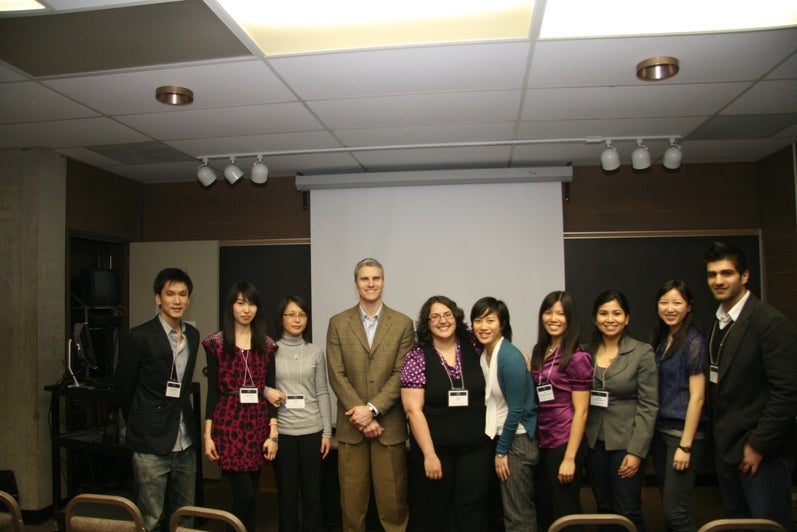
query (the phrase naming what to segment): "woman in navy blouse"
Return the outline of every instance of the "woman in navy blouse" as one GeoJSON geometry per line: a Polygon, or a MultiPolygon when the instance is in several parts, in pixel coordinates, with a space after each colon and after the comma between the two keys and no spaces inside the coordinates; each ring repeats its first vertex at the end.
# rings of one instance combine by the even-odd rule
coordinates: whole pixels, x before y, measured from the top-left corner
{"type": "Polygon", "coordinates": [[[659,374],[659,409],[652,448],[657,481],[662,494],[665,525],[667,531],[695,531],[696,527],[690,513],[690,500],[703,452],[706,427],[706,416],[703,411],[706,382],[704,373],[706,353],[706,342],[704,337],[692,324],[692,293],[683,281],[671,280],[666,282],[658,292],[656,301],[658,325],[654,333],[653,342],[659,374]]]}

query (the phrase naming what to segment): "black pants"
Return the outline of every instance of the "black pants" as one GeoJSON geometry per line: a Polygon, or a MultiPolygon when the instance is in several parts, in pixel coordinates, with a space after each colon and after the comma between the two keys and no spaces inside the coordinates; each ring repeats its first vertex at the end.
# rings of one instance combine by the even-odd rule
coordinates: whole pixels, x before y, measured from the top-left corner
{"type": "Polygon", "coordinates": [[[574,480],[568,484],[561,484],[558,479],[559,467],[562,462],[567,448],[567,444],[554,448],[540,448],[540,459],[535,472],[535,491],[537,502],[538,530],[546,531],[554,521],[562,516],[582,513],[580,501],[580,492],[583,481],[584,467],[588,449],[585,441],[582,443],[577,452],[575,461],[576,469],[574,480]]]}
{"type": "Polygon", "coordinates": [[[321,527],[321,487],[322,481],[321,432],[311,434],[298,436],[280,434],[278,455],[274,463],[276,480],[278,485],[279,532],[318,531],[321,527]],[[302,518],[300,526],[299,513],[299,503],[301,495],[302,518]]]}
{"type": "Polygon", "coordinates": [[[258,491],[261,471],[223,471],[223,475],[229,479],[233,498],[231,512],[240,519],[247,529],[252,531],[257,530],[256,513],[256,496],[258,491]]]}
{"type": "Polygon", "coordinates": [[[441,462],[443,477],[438,480],[429,480],[425,475],[423,454],[413,439],[410,460],[410,481],[409,490],[410,518],[412,528],[433,531],[465,531],[482,532],[488,530],[488,492],[494,475],[493,450],[490,440],[486,437],[468,445],[439,447],[434,448],[441,462]]]}

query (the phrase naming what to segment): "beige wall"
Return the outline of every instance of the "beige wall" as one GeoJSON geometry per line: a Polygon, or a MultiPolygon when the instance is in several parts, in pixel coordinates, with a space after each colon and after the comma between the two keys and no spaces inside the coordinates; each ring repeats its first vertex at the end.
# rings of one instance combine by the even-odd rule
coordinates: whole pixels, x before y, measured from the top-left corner
{"type": "MultiPolygon", "coordinates": [[[[189,308],[184,319],[192,323],[199,329],[201,339],[218,330],[219,316],[218,317],[219,246],[218,241],[191,241],[189,242],[161,242],[131,243],[129,267],[130,277],[129,292],[130,296],[129,321],[131,328],[151,319],[157,312],[154,301],[153,284],[154,278],[161,269],[168,267],[177,267],[187,271],[194,285],[189,308]]],[[[207,380],[202,374],[202,369],[206,366],[204,350],[200,347],[193,381],[200,382],[202,402],[200,409],[204,420],[204,402],[207,380]]],[[[203,473],[206,478],[220,478],[220,471],[217,466],[205,460],[203,473]]]]}
{"type": "Polygon", "coordinates": [[[51,450],[48,420],[49,396],[43,387],[59,380],[65,370],[65,226],[66,159],[55,153],[39,149],[25,150],[0,150],[0,284],[0,334],[3,344],[0,354],[0,365],[3,384],[0,389],[0,469],[14,471],[23,509],[41,509],[51,504],[51,450]]]}

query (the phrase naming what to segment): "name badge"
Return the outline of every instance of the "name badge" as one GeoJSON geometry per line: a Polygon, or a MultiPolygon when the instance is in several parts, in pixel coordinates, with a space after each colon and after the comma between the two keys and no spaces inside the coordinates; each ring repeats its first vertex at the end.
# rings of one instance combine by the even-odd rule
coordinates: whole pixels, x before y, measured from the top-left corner
{"type": "Polygon", "coordinates": [[[181,390],[181,383],[178,381],[173,381],[169,380],[167,383],[165,395],[170,398],[179,398],[181,390]]]}
{"type": "Polygon", "coordinates": [[[554,400],[554,393],[553,388],[551,384],[544,384],[546,385],[541,385],[537,387],[537,393],[539,402],[546,402],[554,400]]]}
{"type": "Polygon", "coordinates": [[[286,398],[285,407],[289,409],[305,409],[305,396],[302,394],[295,394],[291,395],[287,395],[286,398]]]}
{"type": "Polygon", "coordinates": [[[608,407],[609,403],[609,392],[600,390],[592,390],[590,394],[590,405],[598,407],[604,408],[608,407]]]}
{"type": "Polygon", "coordinates": [[[710,364],[709,369],[709,379],[710,383],[717,384],[719,379],[718,374],[718,365],[716,364],[710,364]]]}
{"type": "Polygon", "coordinates": [[[258,388],[254,387],[241,387],[239,390],[239,397],[240,403],[259,403],[259,392],[258,388]]]}
{"type": "Polygon", "coordinates": [[[448,395],[448,407],[467,407],[469,403],[468,394],[468,390],[449,390],[448,395]]]}

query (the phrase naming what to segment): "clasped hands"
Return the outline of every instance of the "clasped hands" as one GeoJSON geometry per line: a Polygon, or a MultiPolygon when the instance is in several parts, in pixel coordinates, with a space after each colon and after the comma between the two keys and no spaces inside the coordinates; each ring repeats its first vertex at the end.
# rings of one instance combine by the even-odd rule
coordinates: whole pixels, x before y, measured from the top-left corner
{"type": "Polygon", "coordinates": [[[349,422],[359,430],[368,438],[377,438],[385,431],[375,418],[371,410],[365,405],[360,405],[352,408],[344,413],[349,418],[349,422]]]}

